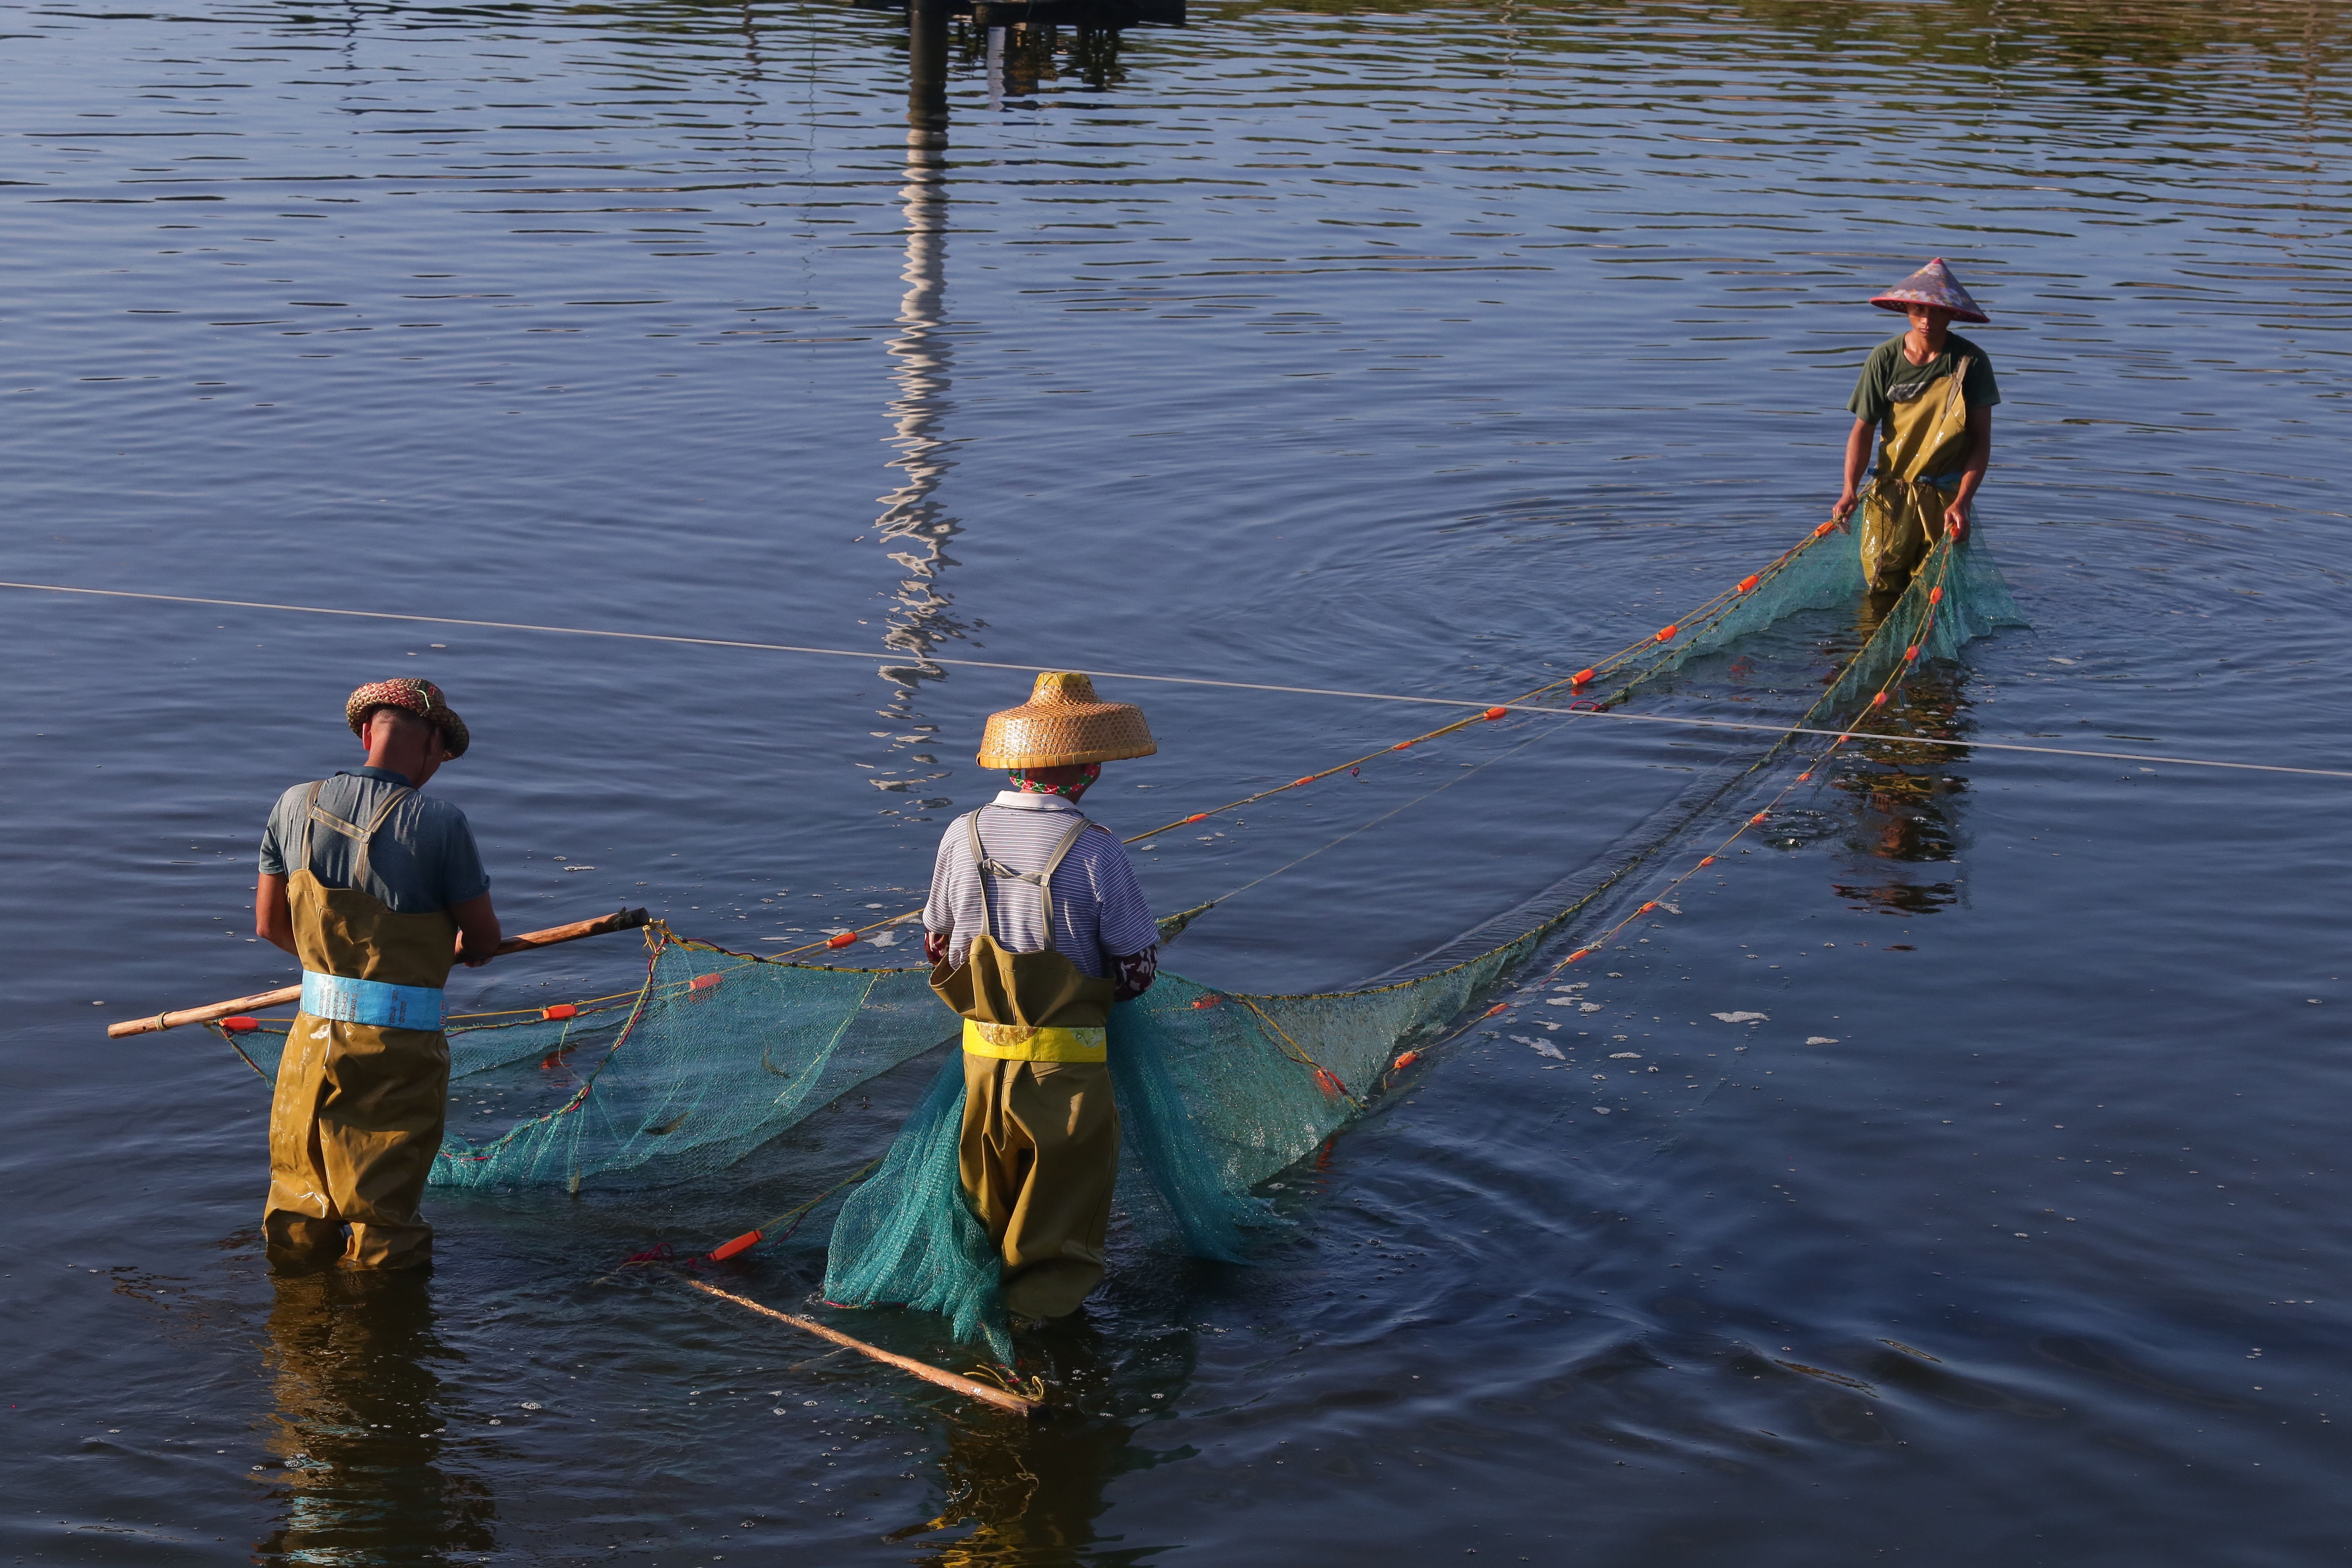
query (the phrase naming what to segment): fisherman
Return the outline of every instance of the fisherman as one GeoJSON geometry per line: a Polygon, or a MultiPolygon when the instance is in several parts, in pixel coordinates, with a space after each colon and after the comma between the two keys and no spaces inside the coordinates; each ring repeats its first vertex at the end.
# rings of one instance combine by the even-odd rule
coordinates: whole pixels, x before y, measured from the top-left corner
{"type": "Polygon", "coordinates": [[[1865,362],[1848,405],[1855,416],[1845,447],[1843,487],[1832,520],[1843,530],[1859,500],[1864,505],[1859,552],[1872,593],[1882,595],[1904,589],[1950,524],[1964,528],[1971,500],[1985,477],[1991,448],[1991,408],[2001,400],[1989,356],[1976,343],[1948,331],[1952,320],[1981,324],[1989,320],[1939,257],[1870,301],[1879,308],[1908,315],[1909,331],[1878,345],[1865,362]],[[1882,434],[1876,469],[1865,490],[1863,480],[1874,428],[1882,434]]]}
{"type": "Polygon", "coordinates": [[[1107,1023],[1112,1004],[1142,994],[1156,976],[1158,931],[1120,840],[1083,815],[1078,804],[1107,761],[1151,755],[1158,750],[1139,708],[1098,700],[1087,674],[1052,671],[1039,676],[1029,702],[988,718],[979,764],[1007,771],[1012,786],[944,832],[924,916],[932,989],[961,1016],[965,1094],[959,1149],[961,1184],[1000,1255],[1004,1307],[1017,1321],[1055,1319],[1074,1312],[1104,1275],[1104,1246],[1118,1160],[1119,1125],[1107,1059],[1107,1023]]]}
{"type": "Polygon", "coordinates": [[[277,1077],[269,1134],[271,1183],[263,1222],[268,1258],[281,1268],[335,1262],[354,1269],[411,1269],[430,1262],[431,1230],[417,1210],[444,1130],[448,1061],[441,990],[454,961],[478,968],[492,957],[502,939],[471,828],[457,806],[419,794],[442,763],[467,751],[469,731],[431,681],[401,678],[360,687],[346,702],[347,723],[365,746],[365,765],[288,789],[272,811],[261,845],[256,906],[257,934],[301,960],[303,994],[277,1077]]]}

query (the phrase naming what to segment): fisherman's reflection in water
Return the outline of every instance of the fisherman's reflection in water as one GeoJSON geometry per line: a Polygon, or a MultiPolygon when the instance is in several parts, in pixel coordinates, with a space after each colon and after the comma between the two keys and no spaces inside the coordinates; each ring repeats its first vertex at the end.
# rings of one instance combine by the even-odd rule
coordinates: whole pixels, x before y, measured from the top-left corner
{"type": "Polygon", "coordinates": [[[427,1279],[413,1271],[376,1273],[332,1269],[276,1278],[268,1355],[277,1404],[268,1445],[284,1465],[283,1522],[255,1548],[255,1563],[438,1563],[449,1554],[494,1551],[492,1498],[478,1482],[442,1469],[445,1389],[435,1365],[454,1357],[436,1338],[427,1279]]]}
{"type": "MultiPolygon", "coordinates": [[[[1849,868],[1853,880],[1832,883],[1836,892],[1858,905],[1901,916],[1930,914],[1958,901],[1958,888],[1952,879],[1932,879],[1935,871],[1903,871],[1895,866],[1940,867],[1958,859],[1958,841],[1953,813],[1968,781],[1955,771],[1967,755],[1960,748],[1922,746],[1870,740],[1860,731],[1855,741],[1839,749],[1840,763],[1831,783],[1855,802],[1854,818],[1844,841],[1850,853],[1864,858],[1849,868]],[[1866,869],[1872,860],[1895,863],[1881,870],[1866,869]]],[[[1940,662],[1927,664],[1897,684],[1870,726],[1882,734],[1958,739],[1969,730],[1966,668],[1940,662]]],[[[1858,639],[1866,641],[1895,606],[1896,595],[1866,599],[1857,627],[1858,639]]]]}
{"type": "MultiPolygon", "coordinates": [[[[1139,1562],[1152,1554],[1149,1544],[1129,1542],[1107,1552],[1096,1550],[1094,1522],[1104,1510],[1108,1485],[1123,1475],[1193,1455],[1193,1448],[1150,1449],[1133,1445],[1138,1425],[1094,1413],[1171,1405],[1192,1370],[1191,1335],[1178,1329],[1155,1336],[1165,1359],[1139,1367],[1123,1352],[1115,1370],[1108,1346],[1090,1324],[1068,1323],[1054,1327],[1031,1343],[1045,1354],[1044,1377],[1066,1408],[1053,1420],[1030,1423],[976,1411],[953,1417],[938,1469],[943,1501],[938,1517],[887,1536],[919,1549],[908,1561],[923,1568],[1046,1568],[1050,1565],[1139,1562]],[[953,1541],[931,1540],[938,1533],[964,1531],[953,1541]]],[[[1024,1353],[1024,1372],[1032,1370],[1030,1354],[1024,1353]]]]}

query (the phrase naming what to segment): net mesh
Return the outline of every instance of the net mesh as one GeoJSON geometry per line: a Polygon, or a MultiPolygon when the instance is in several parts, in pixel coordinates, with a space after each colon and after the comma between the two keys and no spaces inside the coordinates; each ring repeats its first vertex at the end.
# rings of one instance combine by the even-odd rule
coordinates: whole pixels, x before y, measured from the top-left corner
{"type": "MultiPolygon", "coordinates": [[[[642,987],[580,1006],[572,1016],[451,1022],[452,1122],[431,1181],[465,1188],[693,1182],[730,1167],[856,1086],[950,1041],[960,1024],[929,991],[926,970],[838,967],[735,954],[654,926],[642,987]]],[[[1642,867],[1674,837],[1670,831],[1580,877],[1501,926],[1489,924],[1466,957],[1455,943],[1430,973],[1350,992],[1290,995],[1217,992],[1166,970],[1148,994],[1112,1011],[1109,1058],[1124,1131],[1118,1202],[1137,1232],[1199,1257],[1241,1261],[1253,1229],[1278,1223],[1255,1189],[1326,1142],[1376,1095],[1399,1054],[1445,1037],[1483,994],[1642,867]]],[[[1011,1359],[992,1247],[960,1189],[956,1154],[964,1090],[959,1056],[952,1051],[871,1176],[848,1195],[835,1222],[823,1293],[835,1305],[898,1305],[941,1314],[958,1338],[1011,1359]]],[[[1856,726],[1876,693],[1927,660],[1954,657],[1973,637],[2022,622],[1997,568],[1967,539],[1940,546],[1902,598],[1864,626],[1853,652],[1799,722],[1811,727],[1856,726]]],[[[1791,615],[1855,605],[1864,586],[1854,551],[1813,539],[1692,618],[1675,641],[1614,659],[1603,707],[1670,686],[1670,677],[1791,615]]],[[[1675,816],[1685,825],[1769,763],[1785,739],[1687,799],[1675,816]]],[[[271,1078],[283,1037],[265,1031],[231,1037],[258,1072],[271,1078]]],[[[1161,922],[1170,936],[1200,910],[1161,922]]]]}

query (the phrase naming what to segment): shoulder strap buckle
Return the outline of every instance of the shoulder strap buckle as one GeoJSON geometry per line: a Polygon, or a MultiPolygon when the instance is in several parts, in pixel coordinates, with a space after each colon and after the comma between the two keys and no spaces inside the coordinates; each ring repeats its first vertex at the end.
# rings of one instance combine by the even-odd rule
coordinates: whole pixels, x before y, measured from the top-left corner
{"type": "Polygon", "coordinates": [[[987,881],[991,875],[1028,883],[1038,889],[1042,906],[1042,920],[1049,947],[1052,943],[1053,916],[1051,877],[1074,846],[1093,823],[1081,814],[1048,858],[1045,866],[1035,873],[1020,873],[987,856],[978,833],[976,809],[964,818],[974,862],[979,870],[984,917],[993,925],[987,881]]]}

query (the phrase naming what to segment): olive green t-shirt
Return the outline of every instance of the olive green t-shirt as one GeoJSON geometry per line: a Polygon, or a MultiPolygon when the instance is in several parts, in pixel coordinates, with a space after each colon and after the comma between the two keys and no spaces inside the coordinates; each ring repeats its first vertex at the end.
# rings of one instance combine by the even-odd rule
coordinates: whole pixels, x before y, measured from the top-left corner
{"type": "Polygon", "coordinates": [[[1965,405],[1970,408],[1994,405],[2002,401],[1989,357],[1980,347],[1957,334],[1948,333],[1943,353],[1924,365],[1912,365],[1904,353],[1902,335],[1889,340],[1874,349],[1865,362],[1848,405],[1858,419],[1870,425],[1883,424],[1894,404],[1909,402],[1925,393],[1929,386],[1950,374],[1959,358],[1971,361],[1961,387],[1965,405]]]}

